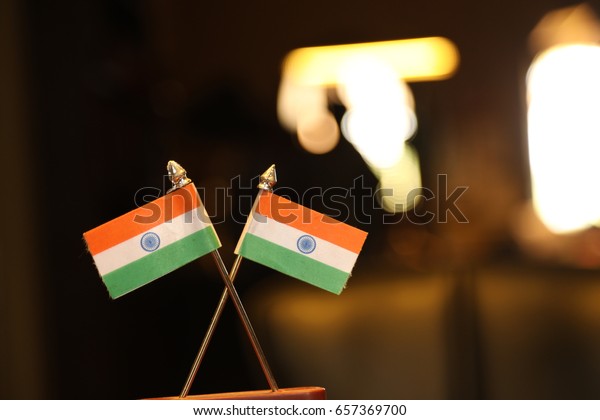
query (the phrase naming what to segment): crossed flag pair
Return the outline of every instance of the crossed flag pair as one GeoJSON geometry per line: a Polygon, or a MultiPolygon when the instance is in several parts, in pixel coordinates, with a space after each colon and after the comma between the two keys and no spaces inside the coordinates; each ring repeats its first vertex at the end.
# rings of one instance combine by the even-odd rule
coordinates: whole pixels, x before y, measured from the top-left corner
{"type": "MultiPolygon", "coordinates": [[[[187,184],[159,198],[85,233],[84,238],[98,270],[112,298],[116,299],[173,271],[182,266],[219,248],[221,244],[194,184],[188,180],[187,184]]],[[[367,233],[286,199],[273,193],[270,188],[260,189],[235,250],[236,254],[339,295],[344,288],[365,240],[367,233]]],[[[274,164],[261,177],[261,182],[274,184],[276,178],[274,164]]]]}
{"type": "Polygon", "coordinates": [[[281,272],[337,294],[343,290],[366,238],[367,233],[295,203],[271,192],[277,178],[274,164],[260,177],[259,192],[235,250],[237,257],[229,274],[217,250],[221,244],[194,184],[187,178],[185,170],[173,160],[166,166],[173,185],[166,195],[85,233],[84,239],[111,297],[116,299],[208,253],[212,253],[226,287],[180,396],[186,398],[228,296],[231,296],[255,351],[272,391],[277,391],[278,387],[243,306],[232,283],[243,257],[265,265],[281,272]]]}

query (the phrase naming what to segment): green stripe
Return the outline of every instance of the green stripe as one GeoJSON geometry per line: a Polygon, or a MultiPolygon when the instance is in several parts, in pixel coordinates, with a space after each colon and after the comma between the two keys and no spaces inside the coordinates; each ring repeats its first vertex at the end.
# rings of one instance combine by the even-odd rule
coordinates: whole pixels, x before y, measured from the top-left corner
{"type": "Polygon", "coordinates": [[[163,248],[157,250],[129,264],[111,272],[102,277],[111,297],[115,299],[140,287],[218,248],[220,244],[213,227],[209,226],[163,248]]]}
{"type": "Polygon", "coordinates": [[[238,253],[244,257],[321,288],[339,295],[344,288],[350,274],[313,259],[308,256],[295,252],[249,233],[246,233],[238,253]]]}

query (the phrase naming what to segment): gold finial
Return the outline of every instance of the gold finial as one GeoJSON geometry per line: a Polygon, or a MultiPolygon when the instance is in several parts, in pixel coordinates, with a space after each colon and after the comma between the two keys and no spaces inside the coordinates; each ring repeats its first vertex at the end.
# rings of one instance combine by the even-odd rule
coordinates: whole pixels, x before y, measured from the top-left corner
{"type": "Polygon", "coordinates": [[[172,188],[171,188],[166,192],[169,193],[188,184],[192,182],[188,177],[187,179],[187,174],[184,168],[176,162],[172,160],[170,160],[167,165],[167,170],[169,178],[172,184],[172,188]]]}
{"type": "Polygon", "coordinates": [[[277,182],[277,176],[275,164],[273,164],[260,176],[259,183],[256,187],[263,190],[272,191],[274,186],[277,182]]]}

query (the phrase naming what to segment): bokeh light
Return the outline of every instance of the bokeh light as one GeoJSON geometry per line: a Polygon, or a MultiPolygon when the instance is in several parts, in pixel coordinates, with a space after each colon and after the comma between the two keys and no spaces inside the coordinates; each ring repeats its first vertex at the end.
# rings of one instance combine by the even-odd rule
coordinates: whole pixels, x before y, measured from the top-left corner
{"type": "Polygon", "coordinates": [[[528,136],[533,202],[536,212],[549,229],[556,233],[566,233],[600,225],[600,194],[597,188],[597,181],[600,177],[600,166],[597,161],[600,151],[600,122],[597,115],[600,103],[600,48],[596,45],[560,45],[544,52],[536,58],[530,68],[527,79],[528,97],[528,136]]]}

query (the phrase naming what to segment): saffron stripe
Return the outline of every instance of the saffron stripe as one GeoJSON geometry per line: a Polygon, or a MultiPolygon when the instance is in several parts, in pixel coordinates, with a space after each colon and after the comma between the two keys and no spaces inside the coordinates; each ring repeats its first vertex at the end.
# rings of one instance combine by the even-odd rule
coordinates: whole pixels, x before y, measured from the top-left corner
{"type": "Polygon", "coordinates": [[[203,222],[210,223],[210,221],[194,185],[192,182],[186,186],[135,209],[87,232],[84,235],[90,254],[95,255],[124,241],[149,230],[197,207],[202,207],[203,222]]]}
{"type": "Polygon", "coordinates": [[[103,280],[111,297],[115,299],[151,282],[198,258],[216,249],[219,242],[213,229],[203,229],[184,238],[174,243],[149,254],[104,276],[103,280]]]}
{"type": "Polygon", "coordinates": [[[362,246],[368,233],[293,202],[285,198],[269,192],[263,192],[259,198],[259,204],[256,210],[261,214],[314,236],[321,238],[327,241],[347,249],[357,254],[361,252],[362,246]]]}
{"type": "Polygon", "coordinates": [[[148,251],[144,250],[141,245],[141,239],[146,233],[151,232],[156,234],[160,239],[160,248],[167,246],[179,240],[188,235],[203,229],[214,229],[211,224],[207,224],[201,221],[200,208],[196,208],[171,220],[133,237],[93,256],[97,268],[101,276],[148,255],[148,251]]]}
{"type": "Polygon", "coordinates": [[[350,275],[349,274],[303,255],[280,246],[249,233],[248,232],[244,237],[238,253],[244,257],[272,268],[292,277],[299,279],[328,291],[339,295],[343,290],[350,275]]]}

